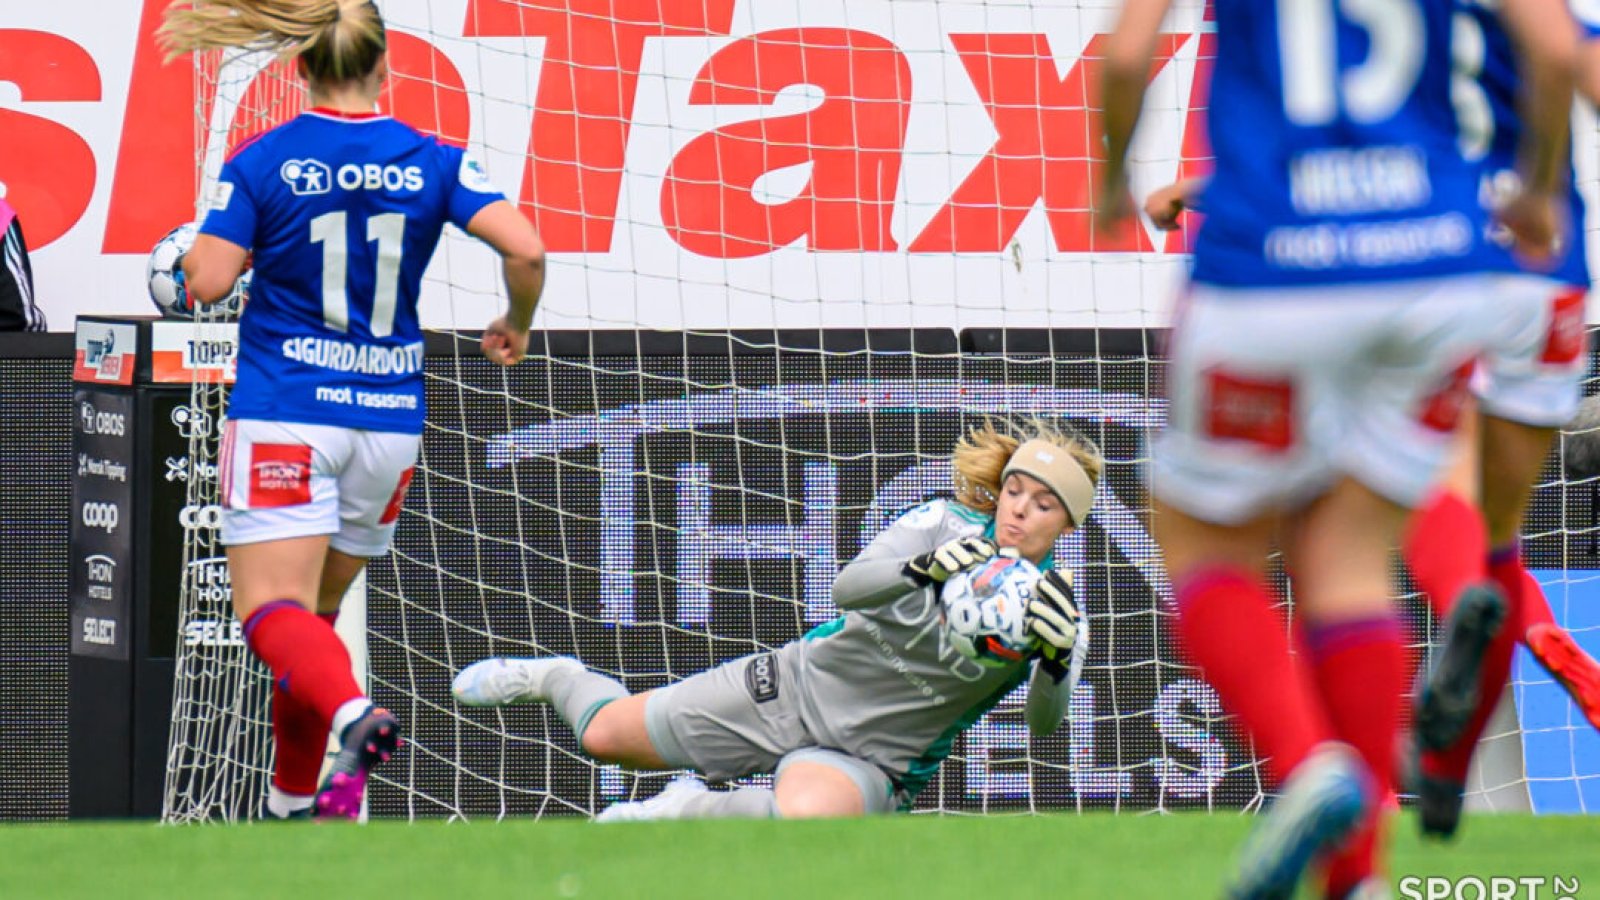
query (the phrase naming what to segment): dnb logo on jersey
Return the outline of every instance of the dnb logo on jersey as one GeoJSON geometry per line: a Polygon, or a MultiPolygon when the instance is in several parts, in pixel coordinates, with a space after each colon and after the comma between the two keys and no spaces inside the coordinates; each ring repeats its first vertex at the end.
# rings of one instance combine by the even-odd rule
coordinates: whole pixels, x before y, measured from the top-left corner
{"type": "Polygon", "coordinates": [[[326,194],[331,190],[333,182],[332,171],[329,166],[315,159],[291,160],[284,161],[279,171],[280,175],[296,196],[308,196],[326,194]]]}
{"type": "Polygon", "coordinates": [[[311,502],[311,449],[308,445],[286,444],[254,444],[251,449],[248,508],[257,509],[307,504],[311,502]]]}

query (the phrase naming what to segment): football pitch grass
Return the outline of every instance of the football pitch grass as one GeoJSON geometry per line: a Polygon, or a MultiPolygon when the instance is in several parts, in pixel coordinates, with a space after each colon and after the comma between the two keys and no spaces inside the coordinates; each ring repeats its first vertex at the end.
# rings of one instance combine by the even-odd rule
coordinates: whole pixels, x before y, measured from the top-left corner
{"type": "MultiPolygon", "coordinates": [[[[1216,898],[1230,870],[1235,850],[1254,819],[1237,815],[1188,813],[1168,816],[1078,815],[963,817],[898,816],[868,820],[795,822],[712,821],[595,825],[574,819],[445,822],[164,827],[148,823],[72,823],[0,826],[0,898],[292,898],[298,900],[365,898],[697,898],[969,898],[977,896],[1104,898],[1216,898]]],[[[1416,836],[1413,816],[1396,820],[1390,882],[1405,876],[1559,876],[1579,879],[1585,895],[1600,897],[1600,817],[1475,816],[1452,845],[1424,844],[1416,836]]],[[[1556,897],[1548,888],[1519,896],[1556,897]]],[[[1470,884],[1462,897],[1477,898],[1470,884]]]]}

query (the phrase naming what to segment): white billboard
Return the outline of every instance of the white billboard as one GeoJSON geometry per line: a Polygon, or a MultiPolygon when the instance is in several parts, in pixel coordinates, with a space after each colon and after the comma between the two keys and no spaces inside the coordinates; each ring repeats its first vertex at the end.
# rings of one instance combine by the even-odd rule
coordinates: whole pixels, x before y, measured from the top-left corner
{"type": "MultiPolygon", "coordinates": [[[[1140,224],[1112,237],[1093,233],[1088,218],[1102,147],[1092,108],[1099,90],[1097,49],[1116,9],[1111,0],[1058,4],[964,0],[858,0],[835,2],[514,3],[510,0],[386,0],[394,77],[385,104],[397,117],[475,150],[495,182],[538,224],[553,254],[547,292],[535,326],[549,328],[1160,326],[1184,271],[1183,239],[1140,224]]],[[[145,254],[168,229],[193,216],[198,170],[216,166],[231,140],[269,126],[296,107],[279,101],[276,116],[249,122],[237,112],[273,92],[278,68],[255,78],[265,60],[245,60],[226,69],[221,90],[198,87],[191,59],[162,64],[151,37],[166,1],[62,0],[10,8],[0,38],[0,174],[30,236],[39,298],[54,329],[67,330],[77,314],[153,313],[144,291],[145,254]],[[202,119],[217,139],[197,138],[202,119]]],[[[1204,78],[1213,46],[1200,0],[1180,1],[1169,18],[1134,159],[1135,196],[1204,164],[1204,78]]],[[[499,307],[498,268],[486,247],[453,233],[435,258],[422,301],[428,327],[480,328],[499,307]]]]}

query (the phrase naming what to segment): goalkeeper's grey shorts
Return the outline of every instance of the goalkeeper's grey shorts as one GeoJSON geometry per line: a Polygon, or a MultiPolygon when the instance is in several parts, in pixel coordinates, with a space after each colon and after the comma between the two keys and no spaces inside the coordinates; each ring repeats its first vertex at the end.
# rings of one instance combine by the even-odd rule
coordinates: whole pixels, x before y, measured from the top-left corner
{"type": "Polygon", "coordinates": [[[835,768],[852,778],[862,793],[867,814],[895,811],[908,800],[885,772],[867,761],[819,746],[801,719],[794,682],[775,654],[763,653],[734,660],[651,693],[646,702],[645,716],[648,735],[658,754],[668,765],[696,769],[712,781],[725,781],[754,774],[779,773],[792,762],[818,763],[835,768]]]}

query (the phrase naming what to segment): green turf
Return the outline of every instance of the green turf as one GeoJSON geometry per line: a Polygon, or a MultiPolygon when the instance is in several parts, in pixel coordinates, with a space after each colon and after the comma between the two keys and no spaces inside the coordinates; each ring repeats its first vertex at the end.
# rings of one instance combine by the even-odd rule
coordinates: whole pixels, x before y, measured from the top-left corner
{"type": "MultiPolygon", "coordinates": [[[[628,898],[970,898],[1023,892],[1023,896],[1061,898],[1151,898],[1216,897],[1250,819],[1231,814],[1170,816],[904,817],[828,822],[691,822],[597,826],[578,821],[375,823],[364,827],[308,824],[219,827],[163,827],[140,823],[0,826],[0,898],[335,898],[504,898],[541,897],[628,898]]],[[[1600,897],[1600,817],[1477,816],[1467,823],[1461,841],[1450,846],[1421,845],[1409,817],[1399,821],[1391,865],[1392,875],[1574,875],[1600,897]]]]}

